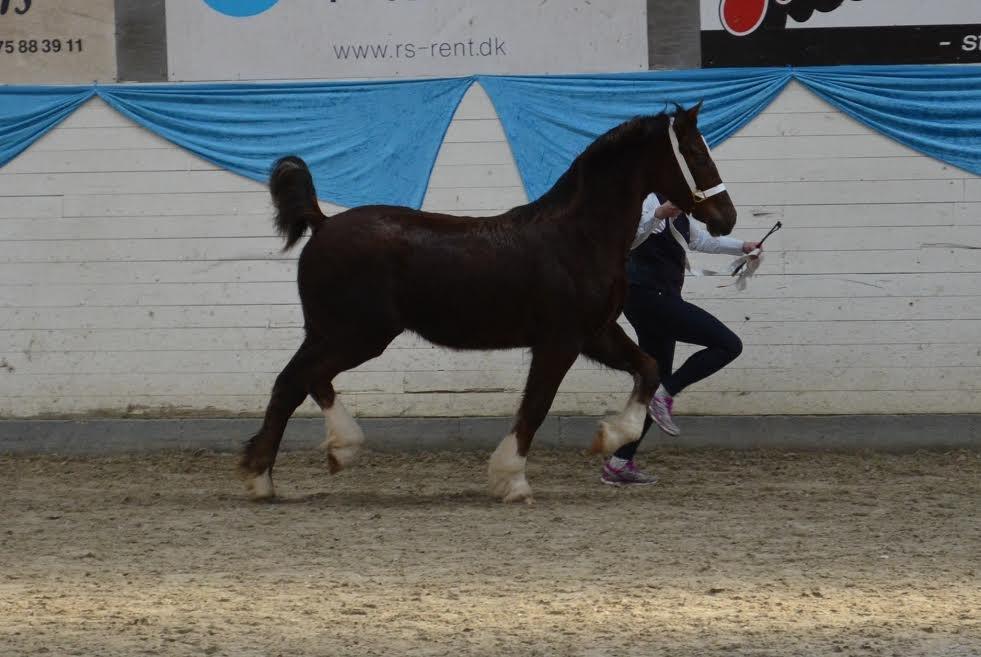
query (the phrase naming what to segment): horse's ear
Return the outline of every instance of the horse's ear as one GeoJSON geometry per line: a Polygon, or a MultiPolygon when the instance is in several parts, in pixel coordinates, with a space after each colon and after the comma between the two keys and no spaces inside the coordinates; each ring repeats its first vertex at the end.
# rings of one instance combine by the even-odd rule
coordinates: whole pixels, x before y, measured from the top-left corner
{"type": "Polygon", "coordinates": [[[681,133],[697,125],[697,117],[703,101],[699,101],[696,105],[686,111],[680,104],[675,103],[675,108],[674,119],[676,127],[681,133]]]}
{"type": "Polygon", "coordinates": [[[675,129],[681,132],[685,130],[688,124],[688,114],[684,107],[678,103],[673,103],[675,109],[673,115],[675,129]]]}
{"type": "Polygon", "coordinates": [[[700,100],[696,105],[689,109],[686,113],[691,125],[695,125],[697,122],[697,117],[704,101],[700,100]]]}

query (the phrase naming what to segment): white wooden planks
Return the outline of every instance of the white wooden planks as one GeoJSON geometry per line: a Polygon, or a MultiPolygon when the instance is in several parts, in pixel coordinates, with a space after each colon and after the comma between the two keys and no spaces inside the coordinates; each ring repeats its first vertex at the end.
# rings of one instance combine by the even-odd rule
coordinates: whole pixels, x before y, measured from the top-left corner
{"type": "MultiPolygon", "coordinates": [[[[270,221],[271,209],[265,186],[221,170],[138,127],[94,99],[0,172],[0,417],[76,414],[258,414],[265,407],[272,382],[302,338],[302,318],[295,287],[295,254],[282,255],[270,221]]],[[[981,413],[981,182],[977,177],[923,156],[865,128],[793,83],[764,113],[714,152],[741,215],[735,236],[751,240],[779,219],[785,227],[768,242],[767,260],[746,291],[718,287],[719,279],[688,279],[687,296],[724,320],[744,339],[744,353],[730,367],[679,396],[681,413],[981,413]]],[[[511,415],[517,403],[529,360],[524,349],[487,354],[451,352],[408,335],[398,338],[386,353],[336,381],[350,409],[363,416],[511,415]]],[[[527,201],[509,147],[486,94],[476,85],[463,100],[437,160],[424,208],[476,216],[492,214],[527,201]]],[[[555,413],[596,414],[621,407],[630,379],[580,358],[564,383],[554,405],[555,413]]],[[[727,257],[700,255],[705,266],[723,264],[727,257]]],[[[676,365],[694,349],[680,346],[676,365]]],[[[300,411],[316,412],[310,401],[300,411]]]]}

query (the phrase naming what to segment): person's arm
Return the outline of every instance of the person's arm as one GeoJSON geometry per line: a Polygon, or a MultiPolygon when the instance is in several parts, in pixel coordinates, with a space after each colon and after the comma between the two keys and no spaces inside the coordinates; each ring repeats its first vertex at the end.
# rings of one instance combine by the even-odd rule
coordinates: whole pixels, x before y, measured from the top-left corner
{"type": "Polygon", "coordinates": [[[690,234],[689,245],[692,250],[707,253],[720,254],[741,255],[749,253],[756,247],[756,243],[745,242],[731,237],[714,237],[694,222],[690,220],[689,224],[690,234]]]}
{"type": "Polygon", "coordinates": [[[665,228],[667,219],[671,217],[674,206],[669,203],[662,204],[655,193],[651,193],[645,199],[642,206],[641,218],[635,238],[630,248],[635,249],[651,235],[661,233],[665,228]]]}

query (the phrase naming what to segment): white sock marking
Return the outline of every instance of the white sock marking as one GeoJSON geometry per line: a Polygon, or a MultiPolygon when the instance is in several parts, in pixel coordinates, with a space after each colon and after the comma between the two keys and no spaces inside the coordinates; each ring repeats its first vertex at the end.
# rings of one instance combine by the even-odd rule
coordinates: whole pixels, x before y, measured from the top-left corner
{"type": "Polygon", "coordinates": [[[258,499],[264,499],[273,497],[275,493],[270,471],[268,468],[261,474],[256,476],[249,481],[248,485],[251,491],[253,498],[258,499]]]}
{"type": "Polygon", "coordinates": [[[530,500],[532,491],[525,477],[526,458],[518,455],[517,448],[517,440],[515,434],[511,433],[504,438],[491,456],[488,466],[488,472],[489,482],[492,494],[501,497],[506,502],[530,500]]]}
{"type": "Polygon", "coordinates": [[[623,411],[600,422],[600,429],[601,451],[606,454],[610,454],[622,446],[635,441],[640,437],[647,412],[647,405],[637,400],[632,396],[623,411]]]}
{"type": "Polygon", "coordinates": [[[332,471],[336,471],[348,466],[356,456],[364,440],[364,435],[359,425],[339,399],[335,398],[333,405],[323,410],[327,429],[327,437],[324,445],[333,462],[332,471]]]}

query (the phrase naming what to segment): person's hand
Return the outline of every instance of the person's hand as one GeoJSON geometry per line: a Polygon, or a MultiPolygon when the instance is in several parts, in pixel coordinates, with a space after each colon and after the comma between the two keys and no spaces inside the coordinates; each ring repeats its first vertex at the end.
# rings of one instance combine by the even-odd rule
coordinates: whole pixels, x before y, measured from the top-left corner
{"type": "Polygon", "coordinates": [[[669,201],[667,201],[659,206],[654,212],[654,216],[658,219],[672,219],[681,214],[681,209],[679,208],[669,201]]]}
{"type": "MultiPolygon", "coordinates": [[[[747,242],[749,241],[743,243],[742,250],[744,254],[750,254],[753,250],[760,249],[762,252],[763,245],[759,242],[747,242]]],[[[752,256],[754,259],[760,256],[758,255],[760,254],[752,256]]]]}

